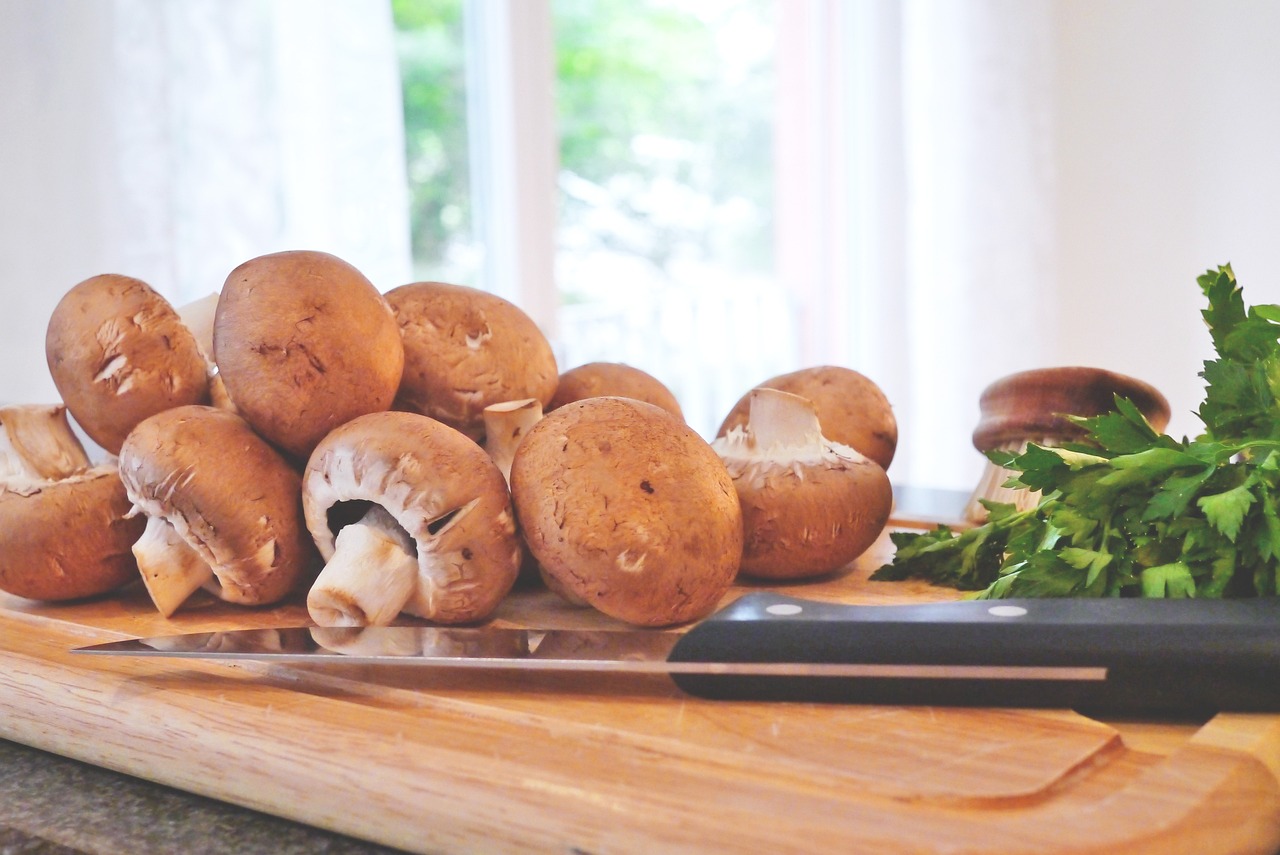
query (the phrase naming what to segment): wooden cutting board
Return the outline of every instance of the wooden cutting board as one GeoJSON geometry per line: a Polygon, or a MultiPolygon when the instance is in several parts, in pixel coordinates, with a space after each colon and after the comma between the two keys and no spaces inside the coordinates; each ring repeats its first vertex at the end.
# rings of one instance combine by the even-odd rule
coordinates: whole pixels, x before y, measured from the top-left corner
{"type": "MultiPolygon", "coordinates": [[[[433,674],[408,669],[316,668],[74,656],[71,647],[131,635],[309,623],[299,602],[264,610],[242,610],[208,600],[165,621],[137,587],[109,599],[66,605],[39,604],[0,595],[0,737],[237,804],[405,849],[426,852],[631,852],[1196,853],[1271,853],[1280,849],[1280,715],[1223,715],[1201,721],[1094,721],[1072,712],[720,702],[685,697],[664,677],[472,673],[433,674]]],[[[789,594],[842,602],[885,603],[951,598],[955,593],[913,583],[873,583],[866,578],[892,548],[884,541],[847,573],[815,583],[772,588],[789,594]]],[[[609,628],[609,618],[562,604],[543,590],[514,593],[494,621],[501,624],[609,628]]]]}

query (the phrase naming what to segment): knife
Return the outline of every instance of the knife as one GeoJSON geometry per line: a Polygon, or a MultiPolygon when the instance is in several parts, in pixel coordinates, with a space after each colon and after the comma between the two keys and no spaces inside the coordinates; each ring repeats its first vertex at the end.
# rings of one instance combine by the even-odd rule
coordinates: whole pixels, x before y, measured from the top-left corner
{"type": "Polygon", "coordinates": [[[762,593],[747,594],[685,632],[646,630],[532,630],[486,627],[304,627],[240,630],[134,639],[77,648],[74,653],[372,665],[668,674],[685,693],[713,699],[815,701],[855,703],[1071,708],[1097,714],[1167,714],[1204,716],[1219,711],[1280,711],[1280,597],[1240,600],[1092,599],[971,600],[904,605],[840,605],[762,593]]]}

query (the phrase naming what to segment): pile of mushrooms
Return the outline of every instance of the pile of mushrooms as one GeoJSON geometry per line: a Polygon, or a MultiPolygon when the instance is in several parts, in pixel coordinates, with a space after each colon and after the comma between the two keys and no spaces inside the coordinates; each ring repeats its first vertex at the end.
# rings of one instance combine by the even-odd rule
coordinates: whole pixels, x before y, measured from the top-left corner
{"type": "Polygon", "coordinates": [[[233,269],[218,293],[177,310],[140,279],[98,275],[71,288],[53,312],[45,341],[49,367],[64,405],[0,409],[0,590],[39,600],[97,596],[140,579],[160,613],[172,616],[199,592],[240,605],[265,605],[300,595],[318,626],[355,627],[415,619],[441,624],[470,624],[491,617],[525,568],[564,599],[638,626],[667,626],[701,618],[717,607],[739,573],[765,579],[791,579],[835,572],[861,554],[885,527],[891,496],[886,473],[897,440],[892,410],[874,383],[849,369],[821,366],[773,378],[744,395],[710,443],[686,425],[677,398],[659,379],[631,365],[598,361],[560,372],[548,339],[519,307],[476,288],[420,281],[380,292],[357,268],[327,252],[295,251],[258,256],[233,269]],[[108,456],[94,466],[68,424],[67,413],[108,456]]]}

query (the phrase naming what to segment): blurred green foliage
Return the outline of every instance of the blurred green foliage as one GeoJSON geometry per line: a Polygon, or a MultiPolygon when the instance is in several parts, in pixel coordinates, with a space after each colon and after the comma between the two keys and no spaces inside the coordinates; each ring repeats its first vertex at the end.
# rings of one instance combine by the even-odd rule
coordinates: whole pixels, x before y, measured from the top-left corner
{"type": "MultiPolygon", "coordinates": [[[[601,189],[587,201],[566,197],[562,202],[562,222],[584,221],[583,206],[607,205],[640,222],[647,236],[627,247],[625,240],[613,242],[614,248],[646,255],[660,267],[676,246],[699,245],[704,253],[758,268],[771,262],[773,76],[770,52],[746,50],[734,42],[735,16],[750,16],[757,32],[771,20],[773,0],[552,0],[557,80],[556,96],[562,170],[601,189]],[[757,214],[746,227],[714,230],[715,216],[668,222],[637,197],[655,197],[658,182],[669,199],[672,186],[713,212],[736,200],[757,214]]],[[[413,251],[419,270],[436,268],[454,240],[470,240],[463,0],[393,0],[404,89],[406,150],[412,201],[413,251]]]]}

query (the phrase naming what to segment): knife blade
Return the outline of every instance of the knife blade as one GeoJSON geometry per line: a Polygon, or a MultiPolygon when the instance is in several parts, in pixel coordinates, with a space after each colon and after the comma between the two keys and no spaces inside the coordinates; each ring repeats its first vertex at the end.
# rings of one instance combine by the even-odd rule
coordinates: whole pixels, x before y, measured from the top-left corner
{"type": "Polygon", "coordinates": [[[1052,599],[941,602],[904,605],[841,605],[764,593],[747,594],[684,632],[648,630],[533,630],[486,627],[298,627],[225,631],[134,639],[76,648],[80,654],[182,657],[280,662],[668,674],[685,693],[713,699],[1073,708],[1092,713],[1207,715],[1219,711],[1280,711],[1280,597],[1242,600],[1052,599]]]}

